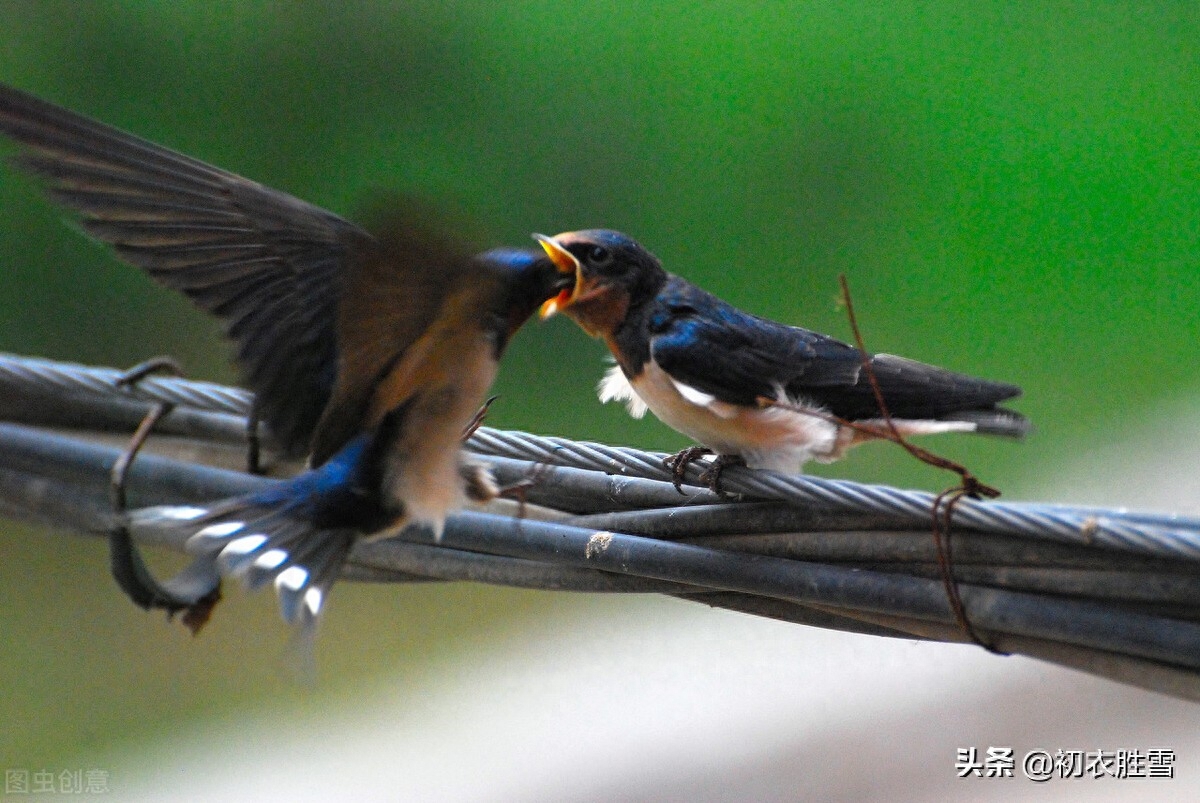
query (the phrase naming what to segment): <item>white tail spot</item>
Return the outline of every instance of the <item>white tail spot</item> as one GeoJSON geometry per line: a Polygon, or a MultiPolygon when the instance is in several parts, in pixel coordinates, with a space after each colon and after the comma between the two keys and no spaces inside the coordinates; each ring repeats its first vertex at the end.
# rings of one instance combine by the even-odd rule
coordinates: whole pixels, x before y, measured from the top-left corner
{"type": "Polygon", "coordinates": [[[231,521],[227,522],[222,522],[205,527],[197,532],[193,537],[198,539],[211,538],[223,538],[231,535],[244,528],[245,523],[237,521],[231,521]]]}
{"type": "Polygon", "coordinates": [[[240,555],[245,555],[253,552],[263,545],[267,540],[267,536],[262,534],[253,534],[238,538],[227,545],[220,553],[221,556],[229,555],[233,556],[240,555]]]}
{"type": "Polygon", "coordinates": [[[157,515],[162,518],[182,521],[193,520],[207,514],[208,510],[203,508],[188,506],[168,506],[157,509],[157,515]]]}
{"type": "Polygon", "coordinates": [[[323,601],[323,594],[320,588],[314,587],[309,588],[304,595],[304,602],[313,617],[317,616],[320,612],[323,601]]]}
{"type": "Polygon", "coordinates": [[[309,578],[309,572],[300,566],[291,566],[280,573],[275,579],[274,584],[277,591],[281,590],[285,588],[290,591],[297,592],[305,586],[309,578]]]}
{"type": "Polygon", "coordinates": [[[271,549],[265,552],[254,561],[254,565],[259,568],[268,570],[276,568],[287,560],[289,556],[287,552],[281,549],[271,549]]]}

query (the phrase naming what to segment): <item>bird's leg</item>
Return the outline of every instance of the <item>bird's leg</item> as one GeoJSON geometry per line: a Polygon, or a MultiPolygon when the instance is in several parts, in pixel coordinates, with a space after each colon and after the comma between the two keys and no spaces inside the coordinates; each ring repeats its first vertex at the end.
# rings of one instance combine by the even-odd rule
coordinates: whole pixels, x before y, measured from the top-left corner
{"type": "Polygon", "coordinates": [[[739,455],[720,454],[715,457],[708,469],[701,474],[699,479],[708,485],[709,489],[724,499],[728,495],[720,488],[720,480],[723,470],[729,466],[746,466],[746,461],[739,455]]]}
{"type": "Polygon", "coordinates": [[[465,453],[460,456],[459,474],[463,482],[464,491],[468,499],[481,503],[487,503],[501,494],[502,490],[497,484],[489,467],[485,463],[470,459],[465,453]]]}
{"type": "Polygon", "coordinates": [[[487,415],[491,405],[498,399],[498,396],[493,395],[486,400],[475,414],[464,430],[462,436],[462,441],[468,441],[482,425],[487,415]]]}
{"type": "Polygon", "coordinates": [[[686,448],[664,459],[664,466],[671,472],[673,485],[678,493],[686,495],[681,486],[685,478],[687,467],[694,461],[703,456],[714,454],[713,450],[703,446],[698,445],[686,448]]]}
{"type": "MultiPolygon", "coordinates": [[[[539,463],[534,465],[524,477],[508,485],[498,487],[486,465],[476,464],[477,472],[465,470],[461,472],[465,482],[467,497],[479,502],[486,502],[498,497],[514,499],[518,502],[518,518],[524,518],[528,489],[534,486],[549,465],[539,463]]],[[[498,396],[491,396],[484,402],[464,429],[461,437],[464,443],[469,440],[482,425],[492,404],[497,400],[498,396]]]]}

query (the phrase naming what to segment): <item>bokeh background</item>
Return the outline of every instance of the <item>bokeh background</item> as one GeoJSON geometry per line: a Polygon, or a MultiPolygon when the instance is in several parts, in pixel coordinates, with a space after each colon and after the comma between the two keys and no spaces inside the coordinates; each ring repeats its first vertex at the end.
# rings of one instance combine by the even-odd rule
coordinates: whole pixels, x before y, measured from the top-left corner
{"type": "MultiPolygon", "coordinates": [[[[1196,441],[1200,305],[1200,8],[1188,3],[1028,3],[458,2],[428,3],[78,2],[0,0],[0,79],[351,217],[379,190],[419,194],[469,216],[483,245],[528,243],[529,233],[604,226],[629,231],[677,272],[755,313],[849,338],[836,276],[848,275],[868,346],[1023,385],[1036,432],[1023,444],[948,436],[935,445],[1014,497],[1195,509],[1193,452],[1167,455],[1196,441]]],[[[1076,715],[1092,729],[1195,707],[980,651],[819,634],[669,601],[633,601],[465,586],[403,588],[339,585],[318,643],[318,680],[300,686],[280,666],[286,635],[268,595],[232,594],[200,639],[130,606],[107,578],[104,544],[6,523],[0,533],[0,763],[7,768],[106,768],[114,794],[209,791],[221,767],[197,757],[223,743],[228,762],[279,764],[273,736],[303,733],[308,782],[288,793],[302,799],[321,755],[341,755],[343,781],[368,797],[406,799],[415,789],[481,799],[739,797],[737,782],[790,771],[852,796],[887,780],[880,766],[858,766],[865,741],[893,741],[880,723],[902,708],[898,745],[914,784],[953,777],[953,748],[920,740],[959,713],[977,724],[977,744],[1016,742],[1076,715]],[[753,721],[737,752],[738,771],[720,772],[729,748],[697,741],[706,712],[777,719],[782,707],[728,704],[756,676],[781,700],[803,685],[822,702],[796,697],[795,730],[816,746],[754,772],[753,721]],[[696,786],[615,760],[651,726],[656,744],[673,743],[730,785],[696,786]],[[586,745],[591,717],[615,759],[590,787],[558,765],[565,733],[586,745]],[[1046,691],[1093,700],[1091,715],[1039,705],[997,720],[989,683],[1019,707],[1046,691]],[[355,732],[408,734],[392,760],[347,747],[355,732]],[[531,738],[525,717],[546,724],[505,787],[496,751],[531,738]],[[396,776],[404,753],[446,773],[410,789],[396,776]],[[847,744],[839,761],[809,762],[828,731],[847,744]],[[451,714],[478,742],[426,737],[451,714]],[[372,707],[378,729],[353,724],[355,705],[372,707]],[[869,736],[852,723],[874,694],[869,736]],[[566,662],[551,681],[533,657],[566,662]],[[405,713],[385,728],[384,696],[405,713]],[[644,713],[670,698],[675,720],[644,713]],[[473,725],[471,700],[494,718],[473,725]],[[712,671],[733,653],[750,663],[712,671]],[[586,708],[568,678],[595,696],[586,708]],[[629,693],[636,672],[644,698],[629,693]]],[[[0,350],[123,367],[164,352],[180,357],[193,377],[235,380],[217,325],[71,229],[30,180],[0,173],[0,350]]],[[[603,348],[561,318],[523,330],[505,364],[490,425],[673,451],[687,443],[661,425],[595,402],[603,348]]],[[[888,446],[869,446],[819,473],[938,490],[950,481],[888,446]]],[[[1106,749],[1162,746],[1118,729],[1106,749]]],[[[772,756],[787,754],[788,722],[778,723],[772,756]]]]}

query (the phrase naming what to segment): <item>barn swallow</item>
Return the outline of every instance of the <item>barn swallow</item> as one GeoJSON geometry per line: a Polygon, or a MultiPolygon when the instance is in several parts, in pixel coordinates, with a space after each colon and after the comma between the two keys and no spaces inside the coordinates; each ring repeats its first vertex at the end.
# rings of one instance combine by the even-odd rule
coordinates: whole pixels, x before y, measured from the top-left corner
{"type": "MultiPolygon", "coordinates": [[[[708,472],[714,486],[723,465],[740,461],[751,467],[798,473],[806,461],[833,462],[850,448],[876,436],[884,421],[858,349],[827,336],[746,313],[664,269],[660,260],[628,236],[612,230],[588,230],[536,237],[559,268],[576,274],[576,282],[543,305],[543,317],[562,311],[590,335],[604,340],[616,362],[599,384],[600,401],[622,401],[635,418],[649,410],[669,426],[702,444],[703,451],[717,454],[716,473],[708,472]]],[[[966,431],[1019,438],[1029,429],[1025,417],[996,405],[1021,394],[1017,386],[982,380],[893,355],[875,354],[869,360],[891,418],[903,436],[966,431]]],[[[677,484],[682,475],[682,463],[698,452],[684,449],[674,460],[677,484]]]]}
{"type": "Polygon", "coordinates": [[[440,532],[444,519],[470,495],[483,498],[496,491],[487,473],[462,455],[461,439],[487,394],[507,342],[543,302],[575,280],[538,250],[496,249],[476,256],[409,214],[397,216],[375,234],[316,206],[1,85],[0,130],[26,148],[15,163],[48,182],[48,195],[79,213],[85,231],[114,247],[118,255],[225,321],[247,384],[257,395],[258,411],[285,450],[309,453],[309,470],[263,492],[206,505],[150,508],[131,512],[131,525],[167,523],[190,533],[186,548],[197,556],[189,575],[214,588],[221,575],[241,575],[253,586],[273,582],[286,620],[312,626],[346,556],[360,537],[393,534],[413,522],[440,532]]]}

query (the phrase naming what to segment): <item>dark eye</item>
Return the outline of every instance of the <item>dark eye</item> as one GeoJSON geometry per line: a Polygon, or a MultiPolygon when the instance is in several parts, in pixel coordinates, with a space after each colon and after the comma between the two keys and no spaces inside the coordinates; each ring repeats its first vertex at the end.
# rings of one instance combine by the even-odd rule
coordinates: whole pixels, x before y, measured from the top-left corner
{"type": "Polygon", "coordinates": [[[612,262],[613,258],[611,251],[605,247],[596,245],[592,247],[588,252],[587,257],[588,261],[593,265],[597,267],[603,267],[612,262]]]}

